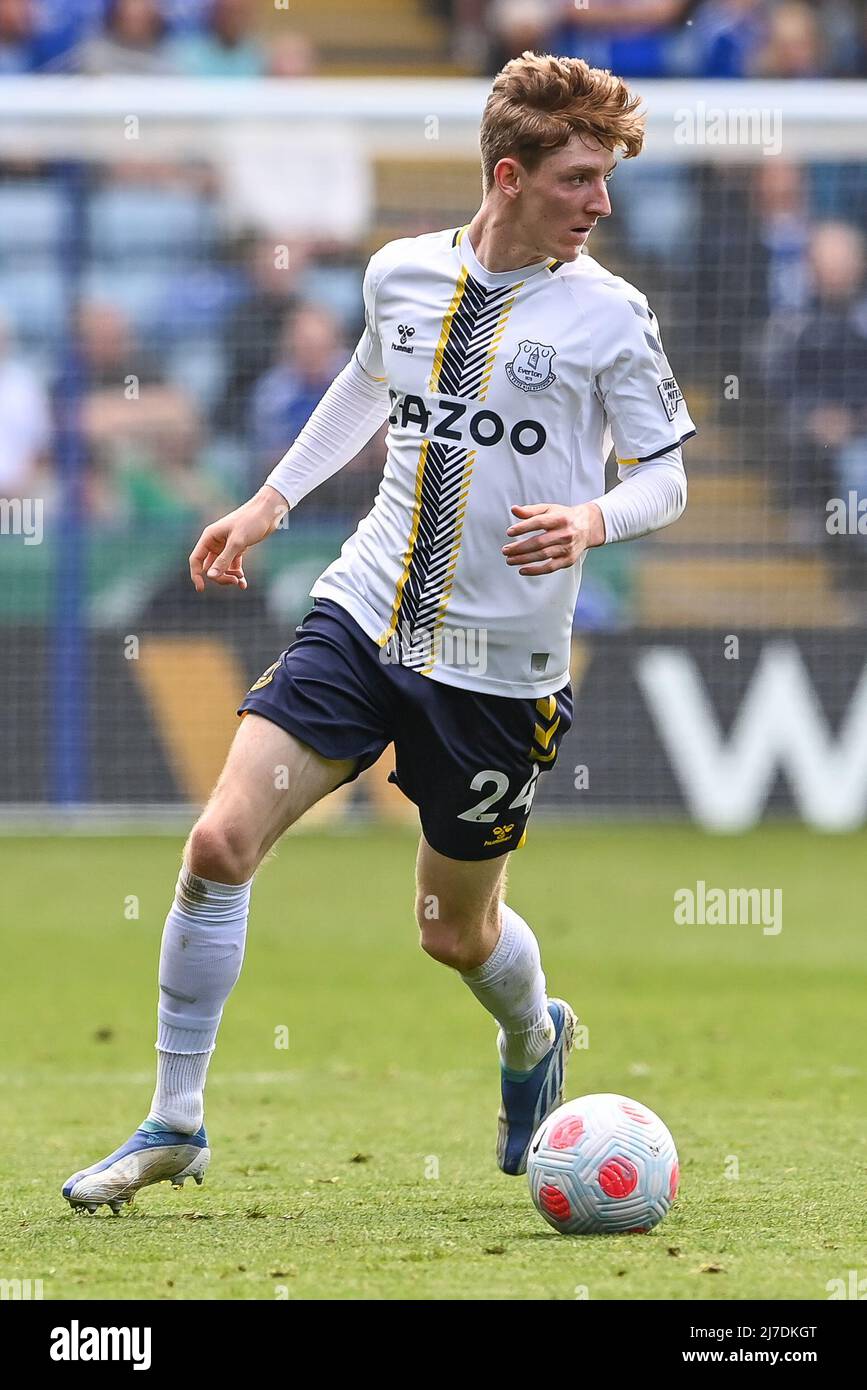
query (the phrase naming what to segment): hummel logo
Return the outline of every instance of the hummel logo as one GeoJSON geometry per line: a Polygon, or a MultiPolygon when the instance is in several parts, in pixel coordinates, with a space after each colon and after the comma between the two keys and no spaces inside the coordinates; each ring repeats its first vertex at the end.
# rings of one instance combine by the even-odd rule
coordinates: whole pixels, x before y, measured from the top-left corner
{"type": "Polygon", "coordinates": [[[413,326],[398,325],[398,332],[401,340],[399,344],[393,342],[391,346],[393,349],[411,354],[413,353],[413,346],[407,346],[407,339],[414,336],[416,330],[413,326]]]}

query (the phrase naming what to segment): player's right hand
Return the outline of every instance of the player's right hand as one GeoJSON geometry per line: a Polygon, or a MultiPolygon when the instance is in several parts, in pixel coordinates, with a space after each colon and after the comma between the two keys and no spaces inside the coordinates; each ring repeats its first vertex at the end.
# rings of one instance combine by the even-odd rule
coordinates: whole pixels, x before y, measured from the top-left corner
{"type": "Polygon", "coordinates": [[[190,577],[197,592],[203,592],[208,579],[220,585],[246,589],[247,582],[243,569],[243,559],[247,548],[261,541],[276,529],[288,509],[288,504],[278,492],[266,484],[255,496],[238,508],[206,527],[189,558],[190,577]]]}

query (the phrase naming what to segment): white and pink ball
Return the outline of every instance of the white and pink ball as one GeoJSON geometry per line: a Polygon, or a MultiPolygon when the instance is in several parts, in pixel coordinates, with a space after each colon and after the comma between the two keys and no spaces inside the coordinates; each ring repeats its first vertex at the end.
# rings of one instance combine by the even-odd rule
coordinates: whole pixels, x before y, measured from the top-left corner
{"type": "Polygon", "coordinates": [[[618,1094],[596,1094],[569,1101],[551,1114],[540,1127],[531,1143],[527,1171],[532,1198],[541,1215],[561,1234],[643,1233],[650,1230],[664,1218],[677,1194],[679,1177],[678,1159],[672,1135],[658,1116],[646,1106],[618,1094]]]}

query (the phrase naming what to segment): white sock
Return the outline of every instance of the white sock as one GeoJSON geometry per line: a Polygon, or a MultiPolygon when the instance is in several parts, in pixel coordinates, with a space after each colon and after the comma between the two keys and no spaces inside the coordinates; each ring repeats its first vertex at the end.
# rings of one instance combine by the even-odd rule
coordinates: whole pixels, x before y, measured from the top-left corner
{"type": "Polygon", "coordinates": [[[157,1048],[157,1083],[147,1120],[182,1133],[195,1133],[203,1122],[203,1097],[206,1075],[225,1003],[241,972],[252,881],[239,885],[224,884],[196,877],[183,865],[178,880],[174,902],[165,922],[160,956],[157,1048]]]}
{"type": "Polygon", "coordinates": [[[498,1046],[502,1065],[512,1071],[530,1071],[551,1048],[555,1035],[554,1023],[547,1009],[546,981],[542,969],[538,943],[528,924],[510,907],[501,902],[500,909],[501,933],[493,952],[481,966],[462,977],[478,1000],[499,1022],[498,1046]]]}

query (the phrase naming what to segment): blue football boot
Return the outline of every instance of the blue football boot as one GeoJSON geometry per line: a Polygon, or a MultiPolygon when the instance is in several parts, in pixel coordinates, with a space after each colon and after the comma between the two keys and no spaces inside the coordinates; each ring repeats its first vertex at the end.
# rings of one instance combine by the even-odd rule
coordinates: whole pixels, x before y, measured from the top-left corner
{"type": "Polygon", "coordinates": [[[526,1173],[528,1151],[533,1137],[544,1120],[563,1103],[566,1060],[572,1048],[576,1018],[569,1005],[561,1000],[549,999],[548,1009],[554,1024],[555,1038],[551,1049],[530,1072],[514,1071],[501,1066],[501,1105],[499,1115],[497,1162],[503,1172],[513,1175],[526,1173]]]}
{"type": "Polygon", "coordinates": [[[86,1210],[93,1214],[99,1205],[107,1204],[116,1216],[124,1204],[130,1204],[140,1188],[166,1180],[179,1189],[188,1176],[201,1186],[211,1156],[204,1125],[193,1135],[162,1129],[150,1121],[145,1121],[121,1147],[104,1159],[72,1175],[62,1187],[62,1195],[74,1210],[86,1210]]]}

